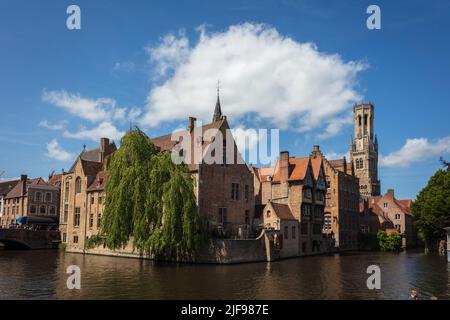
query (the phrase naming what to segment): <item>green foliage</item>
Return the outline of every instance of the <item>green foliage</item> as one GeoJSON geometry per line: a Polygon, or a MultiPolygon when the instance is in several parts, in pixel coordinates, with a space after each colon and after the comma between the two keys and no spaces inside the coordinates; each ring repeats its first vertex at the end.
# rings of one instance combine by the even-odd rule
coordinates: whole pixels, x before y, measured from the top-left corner
{"type": "Polygon", "coordinates": [[[88,247],[93,247],[103,243],[107,248],[114,249],[124,247],[133,237],[133,246],[142,251],[150,250],[157,255],[177,256],[191,253],[198,249],[204,239],[203,224],[198,215],[193,188],[193,180],[186,165],[176,165],[172,162],[170,153],[159,153],[145,134],[139,128],[126,133],[121,142],[121,146],[111,157],[108,161],[108,173],[105,190],[106,196],[104,215],[99,235],[91,237],[88,241],[88,247]]]}
{"type": "Polygon", "coordinates": [[[383,230],[379,230],[377,234],[378,244],[380,250],[383,251],[396,251],[400,250],[401,246],[401,236],[397,233],[392,233],[388,234],[384,231],[383,230]]]}
{"type": "Polygon", "coordinates": [[[429,180],[426,187],[421,190],[413,204],[412,209],[414,216],[415,223],[418,229],[418,233],[421,239],[425,242],[425,246],[428,248],[435,245],[438,241],[444,237],[445,233],[442,228],[444,226],[450,222],[450,171],[447,169],[439,169],[429,180]]]}
{"type": "Polygon", "coordinates": [[[65,252],[66,250],[67,244],[65,243],[61,243],[63,242],[59,243],[58,248],[60,251],[65,252]]]}

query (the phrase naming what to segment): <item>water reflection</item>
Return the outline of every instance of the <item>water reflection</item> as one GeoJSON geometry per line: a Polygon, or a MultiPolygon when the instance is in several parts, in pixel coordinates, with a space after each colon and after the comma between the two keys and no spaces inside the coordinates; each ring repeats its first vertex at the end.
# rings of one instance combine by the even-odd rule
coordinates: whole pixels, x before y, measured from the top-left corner
{"type": "Polygon", "coordinates": [[[384,253],[365,253],[359,252],[293,259],[268,263],[258,263],[226,266],[212,265],[180,265],[124,258],[62,253],[55,251],[1,251],[0,256],[0,299],[197,299],[406,299],[410,288],[418,289],[421,298],[428,299],[432,294],[442,299],[450,299],[450,267],[445,258],[434,255],[425,255],[419,252],[412,252],[396,254],[384,253]],[[366,286],[367,275],[366,270],[371,263],[381,266],[381,290],[368,290],[366,286]],[[67,277],[66,270],[69,265],[78,265],[82,270],[81,290],[68,290],[66,286],[67,277]]]}

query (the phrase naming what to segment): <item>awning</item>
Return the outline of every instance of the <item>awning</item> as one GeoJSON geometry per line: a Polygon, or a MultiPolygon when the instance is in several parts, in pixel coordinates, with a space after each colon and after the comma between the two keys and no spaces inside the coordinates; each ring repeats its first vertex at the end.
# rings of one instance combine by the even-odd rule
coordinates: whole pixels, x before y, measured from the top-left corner
{"type": "Polygon", "coordinates": [[[56,218],[46,217],[29,216],[25,217],[20,217],[16,219],[16,222],[20,223],[29,224],[55,224],[57,223],[56,218]]]}
{"type": "Polygon", "coordinates": [[[27,219],[27,217],[20,217],[16,219],[16,222],[19,223],[26,223],[27,219]]]}

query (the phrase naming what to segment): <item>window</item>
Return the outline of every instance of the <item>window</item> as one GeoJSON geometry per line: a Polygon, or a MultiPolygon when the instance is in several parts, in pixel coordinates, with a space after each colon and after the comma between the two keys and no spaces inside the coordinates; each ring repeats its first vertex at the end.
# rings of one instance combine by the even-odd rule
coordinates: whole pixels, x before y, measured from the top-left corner
{"type": "Polygon", "coordinates": [[[368,115],[366,115],[368,114],[364,115],[364,124],[366,127],[368,123],[367,119],[368,121],[368,115]]]}
{"type": "Polygon", "coordinates": [[[249,210],[245,210],[245,224],[248,225],[250,224],[249,217],[249,210]]]}
{"type": "Polygon", "coordinates": [[[220,224],[225,225],[227,222],[227,208],[219,208],[219,223],[222,223],[220,224]]]}
{"type": "Polygon", "coordinates": [[[66,181],[65,184],[65,188],[64,197],[66,203],[68,201],[69,193],[69,181],[66,181]]]}
{"type": "Polygon", "coordinates": [[[330,213],[326,213],[324,217],[324,228],[325,230],[329,230],[332,229],[331,220],[331,215],[330,213]]]}
{"type": "Polygon", "coordinates": [[[91,212],[89,220],[89,229],[92,229],[93,228],[94,216],[91,212]]]}
{"type": "Polygon", "coordinates": [[[308,224],[306,223],[301,223],[301,234],[306,235],[308,234],[308,224]]]}
{"type": "Polygon", "coordinates": [[[249,186],[247,185],[245,185],[245,190],[244,188],[245,192],[244,190],[245,201],[248,201],[249,197],[249,186]]]}
{"type": "Polygon", "coordinates": [[[395,230],[396,228],[399,233],[401,230],[401,225],[397,224],[395,226],[395,230]]]}
{"type": "Polygon", "coordinates": [[[292,235],[292,239],[296,239],[296,228],[297,227],[293,226],[291,228],[292,235]]]}
{"type": "Polygon", "coordinates": [[[52,200],[52,194],[48,192],[45,194],[45,201],[47,202],[51,202],[52,200]]]}
{"type": "Polygon", "coordinates": [[[91,196],[91,204],[93,205],[95,203],[95,199],[94,196],[91,196]]]}
{"type": "Polygon", "coordinates": [[[356,159],[356,169],[362,169],[364,168],[363,159],[356,159]]]}
{"type": "Polygon", "coordinates": [[[309,217],[311,213],[311,206],[307,204],[303,204],[302,207],[302,214],[307,217],[309,217]]]}
{"type": "Polygon", "coordinates": [[[98,200],[98,204],[101,205],[102,203],[102,199],[103,201],[102,197],[99,197],[98,200]]]}
{"type": "Polygon", "coordinates": [[[322,229],[320,224],[314,223],[313,226],[313,234],[317,235],[322,233],[322,229]]]}
{"type": "Polygon", "coordinates": [[[67,223],[68,215],[68,204],[65,204],[64,206],[63,221],[65,223],[67,223]]]}
{"type": "Polygon", "coordinates": [[[304,242],[302,244],[302,252],[306,252],[307,244],[308,243],[304,242]]]}
{"type": "Polygon", "coordinates": [[[361,228],[361,232],[364,233],[369,233],[369,226],[367,225],[362,225],[361,228]]]}
{"type": "Polygon", "coordinates": [[[270,218],[271,214],[271,212],[269,209],[266,213],[266,217],[269,218],[270,218]]]}
{"type": "Polygon", "coordinates": [[[73,242],[76,243],[78,243],[78,236],[74,236],[73,238],[73,242]]]}
{"type": "Polygon", "coordinates": [[[232,183],[232,193],[231,198],[235,200],[239,200],[239,184],[235,183],[232,183]]]}
{"type": "Polygon", "coordinates": [[[56,215],[56,210],[55,206],[50,206],[49,209],[49,214],[52,215],[56,215]]]}
{"type": "Polygon", "coordinates": [[[400,214],[395,214],[395,218],[396,220],[400,220],[401,218],[400,214]]]}
{"type": "Polygon", "coordinates": [[[311,189],[305,189],[303,195],[305,199],[311,199],[312,195],[311,189]]]}
{"type": "Polygon", "coordinates": [[[67,234],[65,233],[63,233],[62,238],[62,242],[64,242],[64,244],[67,240],[67,234]]]}
{"type": "Polygon", "coordinates": [[[44,215],[47,213],[47,209],[46,206],[42,205],[41,205],[39,210],[39,214],[44,215]]]}
{"type": "Polygon", "coordinates": [[[360,115],[358,117],[358,124],[360,127],[362,123],[362,119],[360,115]]]}
{"type": "Polygon", "coordinates": [[[324,198],[324,196],[322,192],[318,191],[316,193],[316,197],[317,201],[323,202],[324,198]]]}
{"type": "Polygon", "coordinates": [[[35,205],[31,205],[29,211],[30,214],[36,214],[36,206],[35,205]]]}
{"type": "Polygon", "coordinates": [[[223,156],[222,162],[222,166],[225,167],[227,166],[227,154],[226,141],[224,138],[223,143],[223,153],[222,158],[223,156]]]}
{"type": "Polygon", "coordinates": [[[76,179],[76,185],[75,187],[77,195],[79,193],[81,193],[81,179],[82,178],[78,177],[76,179]]]}
{"type": "Polygon", "coordinates": [[[383,204],[384,208],[387,208],[388,207],[388,203],[386,202],[383,204]]]}
{"type": "Polygon", "coordinates": [[[35,195],[35,200],[36,202],[40,202],[42,199],[42,193],[40,192],[36,192],[35,195]]]}
{"type": "Polygon", "coordinates": [[[101,224],[101,216],[100,212],[97,216],[97,228],[100,228],[101,224]]]}
{"type": "Polygon", "coordinates": [[[76,209],[75,207],[74,222],[74,227],[78,227],[80,224],[80,209],[78,206],[76,209]]]}
{"type": "Polygon", "coordinates": [[[289,237],[289,231],[288,233],[289,229],[288,226],[285,226],[284,229],[284,239],[288,239],[289,237]]]}

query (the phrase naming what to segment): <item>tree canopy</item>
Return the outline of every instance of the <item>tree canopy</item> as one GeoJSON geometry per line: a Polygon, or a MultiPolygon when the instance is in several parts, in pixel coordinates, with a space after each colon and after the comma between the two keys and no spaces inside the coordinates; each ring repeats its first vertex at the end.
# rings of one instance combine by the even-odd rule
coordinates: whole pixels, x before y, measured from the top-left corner
{"type": "Polygon", "coordinates": [[[173,164],[169,152],[158,153],[155,147],[147,136],[137,128],[127,132],[122,139],[120,148],[109,157],[107,164],[107,176],[105,190],[106,197],[104,213],[99,234],[89,239],[88,246],[92,247],[102,243],[111,250],[126,246],[132,237],[134,247],[142,251],[150,251],[156,255],[176,256],[189,254],[197,250],[204,240],[203,224],[198,214],[193,190],[194,182],[185,164],[173,164]]]}
{"type": "Polygon", "coordinates": [[[415,222],[417,226],[419,235],[424,242],[427,248],[432,247],[441,239],[444,237],[445,233],[442,228],[445,226],[449,226],[450,220],[450,171],[446,168],[437,170],[435,174],[430,178],[425,188],[422,189],[418,195],[412,206],[415,222]]]}

